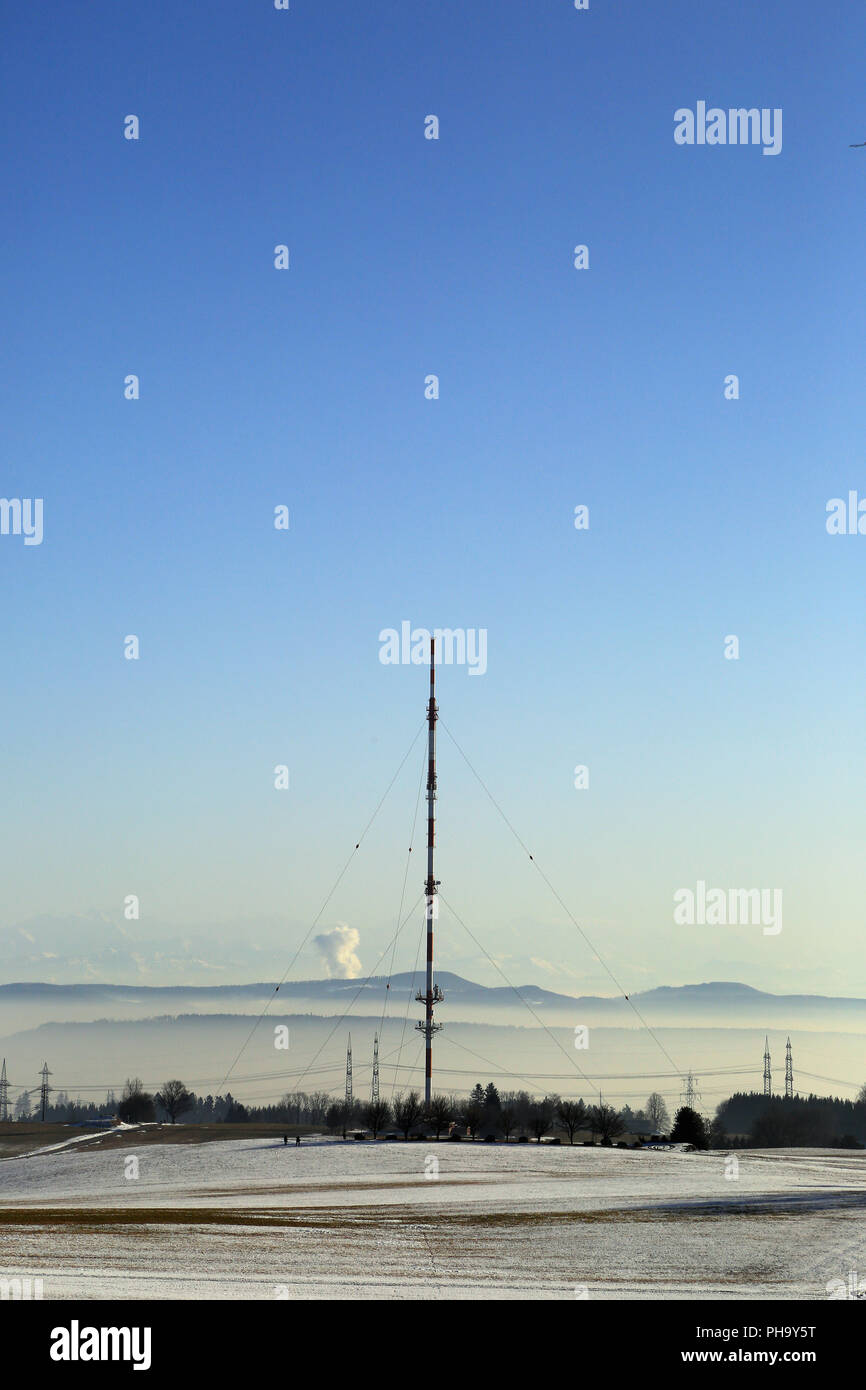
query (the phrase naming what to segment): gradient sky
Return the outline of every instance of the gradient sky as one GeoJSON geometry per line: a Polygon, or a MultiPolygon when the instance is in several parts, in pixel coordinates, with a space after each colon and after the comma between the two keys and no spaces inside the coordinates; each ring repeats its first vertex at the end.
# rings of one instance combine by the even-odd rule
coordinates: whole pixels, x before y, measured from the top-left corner
{"type": "MultiPolygon", "coordinates": [[[[4,789],[0,811],[0,927],[97,911],[121,923],[125,895],[141,897],[139,933],[210,924],[216,942],[270,934],[290,959],[425,715],[426,672],[379,663],[379,630],[401,624],[488,629],[488,673],[440,670],[441,715],[625,988],[729,978],[777,991],[863,994],[864,536],[827,536],[826,501],[865,486],[863,245],[866,132],[860,7],[789,0],[709,6],[557,0],[294,1],[288,14],[263,1],[129,6],[92,1],[6,10],[3,60],[4,238],[3,496],[45,498],[44,544],[1,535],[4,789]],[[673,111],[697,104],[783,108],[783,151],[676,146],[673,111]],[[784,890],[784,931],[674,925],[673,893],[696,883],[784,890]],[[291,270],[272,268],[276,244],[290,245],[291,270]],[[590,246],[590,270],[573,269],[574,244],[590,246]],[[290,506],[290,532],[272,529],[278,503],[290,506]],[[590,531],[574,531],[576,504],[590,505],[590,531]],[[124,400],[126,374],[140,375],[141,400],[124,400]],[[127,633],[140,636],[141,660],[123,659],[127,633]],[[724,400],[726,374],[739,374],[741,399],[724,400]],[[575,764],[589,765],[590,790],[574,790],[575,764]],[[423,398],[427,373],[440,375],[441,399],[423,398]],[[128,113],[141,120],[140,141],[122,138],[128,113]],[[273,766],[285,763],[292,786],[274,790],[273,766]],[[723,658],[728,633],[740,637],[740,661],[723,658]],[[429,113],[440,116],[440,140],[423,139],[429,113]]],[[[611,984],[443,736],[439,750],[441,889],[510,979],[573,992],[612,992],[611,984]]],[[[319,925],[355,925],[366,973],[393,933],[421,764],[420,743],[319,925]]],[[[500,984],[485,957],[443,909],[437,947],[442,967],[500,984]]],[[[399,945],[396,968],[412,966],[421,913],[399,945]]],[[[406,903],[421,891],[423,856],[419,834],[406,903]]],[[[311,946],[293,974],[322,973],[311,946]]]]}

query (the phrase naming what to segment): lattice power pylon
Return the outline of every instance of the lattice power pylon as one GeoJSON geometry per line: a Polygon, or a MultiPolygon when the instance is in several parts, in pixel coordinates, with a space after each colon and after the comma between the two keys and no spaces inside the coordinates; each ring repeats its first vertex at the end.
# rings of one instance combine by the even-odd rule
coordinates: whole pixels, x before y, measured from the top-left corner
{"type": "Polygon", "coordinates": [[[374,1037],[373,1063],[371,1093],[371,1101],[374,1105],[378,1103],[379,1099],[379,1042],[377,1033],[374,1037]]]}
{"type": "Polygon", "coordinates": [[[765,1037],[764,1067],[763,1074],[763,1092],[764,1096],[768,1097],[772,1096],[771,1063],[771,1057],[769,1048],[768,1037],[765,1037]]]}
{"type": "Polygon", "coordinates": [[[5,1122],[9,1119],[8,1110],[8,1084],[5,1057],[2,1062],[2,1070],[0,1070],[0,1122],[5,1122]]]}
{"type": "Polygon", "coordinates": [[[353,1104],[353,1081],[352,1056],[351,1033],[348,1037],[346,1069],[345,1098],[345,1105],[347,1112],[351,1112],[353,1104]]]}
{"type": "Polygon", "coordinates": [[[792,1050],[790,1037],[788,1037],[786,1048],[785,1083],[785,1099],[793,1099],[794,1095],[793,1070],[792,1059],[792,1050]]]}
{"type": "Polygon", "coordinates": [[[697,1109],[697,1105],[701,1100],[701,1096],[697,1088],[698,1079],[690,1070],[684,1082],[684,1087],[681,1097],[684,1105],[692,1109],[697,1109]]]}
{"type": "Polygon", "coordinates": [[[51,1088],[48,1082],[48,1077],[53,1074],[49,1070],[46,1062],[44,1063],[40,1074],[42,1078],[40,1090],[41,1099],[40,1097],[41,1119],[45,1122],[48,1097],[51,1088]]]}

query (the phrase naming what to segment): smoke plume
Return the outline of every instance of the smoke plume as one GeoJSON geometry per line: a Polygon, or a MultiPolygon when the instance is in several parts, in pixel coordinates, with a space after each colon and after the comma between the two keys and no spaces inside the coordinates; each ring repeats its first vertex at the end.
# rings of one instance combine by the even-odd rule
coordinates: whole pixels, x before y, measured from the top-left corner
{"type": "Polygon", "coordinates": [[[320,951],[324,959],[327,978],[357,979],[361,972],[361,963],[356,951],[360,941],[360,934],[357,929],[342,923],[314,938],[314,944],[320,951]]]}

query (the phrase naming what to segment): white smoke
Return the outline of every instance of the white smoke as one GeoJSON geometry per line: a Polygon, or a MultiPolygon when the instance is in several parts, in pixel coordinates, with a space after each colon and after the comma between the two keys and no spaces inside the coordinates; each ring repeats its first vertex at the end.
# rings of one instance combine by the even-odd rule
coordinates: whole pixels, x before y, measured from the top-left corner
{"type": "Polygon", "coordinates": [[[360,932],[356,929],[340,922],[336,927],[314,938],[314,945],[320,950],[325,962],[326,976],[347,979],[357,978],[361,973],[361,963],[356,951],[360,941],[360,932]]]}

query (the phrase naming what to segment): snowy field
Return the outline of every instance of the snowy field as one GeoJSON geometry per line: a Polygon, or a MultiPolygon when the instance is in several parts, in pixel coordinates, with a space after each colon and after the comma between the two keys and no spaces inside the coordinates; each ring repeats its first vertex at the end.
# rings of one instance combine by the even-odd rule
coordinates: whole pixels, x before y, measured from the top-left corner
{"type": "Polygon", "coordinates": [[[77,1144],[0,1162],[0,1220],[4,1224],[0,1275],[43,1278],[44,1298],[532,1298],[827,1299],[827,1282],[866,1268],[866,1153],[822,1150],[739,1151],[737,1176],[726,1177],[726,1155],[509,1144],[359,1143],[307,1138],[300,1148],[267,1139],[190,1144],[148,1144],[96,1150],[77,1144]]]}

